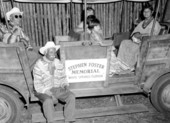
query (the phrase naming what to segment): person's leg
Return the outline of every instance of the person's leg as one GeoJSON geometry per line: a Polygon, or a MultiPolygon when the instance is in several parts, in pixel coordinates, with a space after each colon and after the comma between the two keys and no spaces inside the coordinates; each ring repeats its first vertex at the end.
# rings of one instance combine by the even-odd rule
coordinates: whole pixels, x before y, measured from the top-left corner
{"type": "Polygon", "coordinates": [[[56,94],[56,98],[64,102],[66,102],[64,110],[65,121],[75,121],[75,115],[74,117],[75,113],[75,96],[73,92],[72,94],[72,92],[68,90],[69,91],[63,91],[61,88],[60,94],[56,94]]]}
{"type": "Polygon", "coordinates": [[[54,120],[54,114],[55,110],[52,98],[46,94],[41,94],[39,93],[35,95],[39,98],[43,105],[43,111],[48,123],[52,123],[54,120]]]}
{"type": "Polygon", "coordinates": [[[140,45],[139,45],[136,43],[135,43],[130,40],[126,40],[122,41],[122,42],[120,46],[117,58],[118,58],[128,65],[130,68],[133,68],[137,61],[136,57],[135,57],[138,52],[138,51],[140,47],[140,45]]]}

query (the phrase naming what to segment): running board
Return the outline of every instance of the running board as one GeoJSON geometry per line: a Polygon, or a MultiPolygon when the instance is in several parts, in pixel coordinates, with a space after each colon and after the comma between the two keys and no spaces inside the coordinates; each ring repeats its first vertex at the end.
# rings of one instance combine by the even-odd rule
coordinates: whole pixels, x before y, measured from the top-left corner
{"type": "MultiPolygon", "coordinates": [[[[142,104],[136,104],[132,105],[125,105],[119,106],[105,107],[101,107],[85,109],[78,109],[77,108],[76,113],[75,115],[77,119],[80,118],[94,117],[103,116],[115,115],[124,114],[136,113],[143,112],[147,112],[148,110],[148,108],[142,104]]],[[[43,122],[47,121],[46,120],[43,115],[42,113],[34,113],[36,114],[32,114],[32,123],[43,122]]],[[[56,111],[55,114],[56,117],[55,118],[56,122],[58,120],[64,120],[63,111],[56,111]]]]}

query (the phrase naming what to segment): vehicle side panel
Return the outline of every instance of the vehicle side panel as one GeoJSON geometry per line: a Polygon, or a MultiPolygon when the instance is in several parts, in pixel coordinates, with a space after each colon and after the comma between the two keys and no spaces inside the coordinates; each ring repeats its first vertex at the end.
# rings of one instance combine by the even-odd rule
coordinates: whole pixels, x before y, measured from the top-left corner
{"type": "Polygon", "coordinates": [[[0,84],[3,85],[7,86],[14,89],[17,92],[23,96],[28,103],[28,101],[29,93],[27,84],[26,83],[26,79],[24,75],[23,70],[21,66],[21,64],[17,51],[20,47],[19,45],[15,45],[3,44],[4,43],[0,44],[0,51],[1,55],[0,64],[0,84]]]}
{"type": "Polygon", "coordinates": [[[145,91],[149,91],[149,90],[152,86],[156,80],[157,79],[162,75],[163,75],[169,72],[170,70],[170,35],[161,35],[163,36],[158,36],[152,37],[152,38],[148,40],[148,48],[146,58],[146,62],[145,60],[144,66],[142,80],[141,82],[144,82],[144,89],[145,91]]]}

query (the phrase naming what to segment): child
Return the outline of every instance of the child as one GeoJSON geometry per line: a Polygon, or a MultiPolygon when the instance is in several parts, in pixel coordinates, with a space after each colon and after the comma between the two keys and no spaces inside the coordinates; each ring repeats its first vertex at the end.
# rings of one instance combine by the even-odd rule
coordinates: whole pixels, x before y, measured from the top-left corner
{"type": "Polygon", "coordinates": [[[88,26],[88,30],[90,31],[90,40],[93,42],[100,43],[98,44],[103,44],[104,39],[102,30],[100,25],[100,21],[96,18],[92,19],[87,22],[88,26]]]}

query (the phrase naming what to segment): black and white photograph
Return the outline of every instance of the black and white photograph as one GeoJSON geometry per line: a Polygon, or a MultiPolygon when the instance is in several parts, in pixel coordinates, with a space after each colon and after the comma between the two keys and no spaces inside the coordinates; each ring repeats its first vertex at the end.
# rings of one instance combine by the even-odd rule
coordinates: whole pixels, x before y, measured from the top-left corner
{"type": "Polygon", "coordinates": [[[0,0],[0,123],[170,123],[170,0],[0,0]]]}

